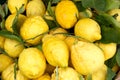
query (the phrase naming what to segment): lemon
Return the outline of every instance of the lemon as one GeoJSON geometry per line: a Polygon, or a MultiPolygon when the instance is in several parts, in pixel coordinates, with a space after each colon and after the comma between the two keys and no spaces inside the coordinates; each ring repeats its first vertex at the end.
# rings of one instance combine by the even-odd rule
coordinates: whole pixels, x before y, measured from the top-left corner
{"type": "Polygon", "coordinates": [[[79,12],[79,18],[91,18],[93,15],[91,10],[89,9],[87,9],[84,11],[79,12]]]}
{"type": "Polygon", "coordinates": [[[34,16],[43,16],[45,13],[46,9],[44,4],[42,0],[33,0],[29,1],[29,2],[26,7],[26,13],[27,17],[34,16]]]}
{"type": "Polygon", "coordinates": [[[79,76],[77,72],[77,70],[76,72],[73,68],[69,67],[65,67],[67,68],[58,68],[58,70],[55,69],[54,73],[52,75],[52,79],[51,80],[79,80],[79,76]],[[55,74],[58,73],[58,75],[55,74]],[[57,79],[57,78],[58,78],[59,79],[57,79]]]}
{"type": "Polygon", "coordinates": [[[77,71],[81,74],[86,75],[91,74],[95,72],[101,68],[104,64],[104,57],[103,53],[104,54],[102,50],[97,46],[93,43],[88,42],[84,41],[78,41],[78,42],[72,45],[71,50],[71,59],[73,66],[76,70],[77,71]]]}
{"type": "Polygon", "coordinates": [[[6,38],[4,43],[4,47],[5,53],[6,51],[8,55],[14,58],[19,57],[19,55],[22,51],[24,48],[24,46],[19,42],[15,40],[6,38]]]}
{"type": "MultiPolygon", "coordinates": [[[[12,14],[10,14],[7,18],[5,22],[5,27],[8,31],[13,32],[12,25],[15,18],[16,17],[16,13],[12,14]]],[[[18,18],[17,27],[18,31],[19,29],[22,25],[23,24],[27,17],[24,15],[23,14],[19,14],[18,18]]]]}
{"type": "Polygon", "coordinates": [[[64,41],[59,39],[59,38],[54,37],[45,38],[48,39],[44,41],[42,47],[43,52],[46,58],[46,59],[50,65],[54,66],[67,67],[68,66],[69,52],[68,48],[65,42],[64,41]]]}
{"type": "Polygon", "coordinates": [[[60,27],[66,28],[64,29],[68,29],[72,28],[77,21],[78,15],[78,10],[74,3],[72,1],[68,0],[63,0],[65,1],[60,1],[57,5],[55,10],[55,14],[57,22],[62,26],[60,27]]]}
{"type": "Polygon", "coordinates": [[[0,73],[4,70],[10,65],[14,62],[13,61],[12,58],[11,58],[4,54],[0,54],[0,73]]]}
{"type": "Polygon", "coordinates": [[[105,60],[107,60],[111,58],[115,55],[117,47],[117,44],[115,43],[105,43],[107,44],[103,43],[97,43],[97,44],[103,51],[104,52],[105,60]]]}
{"type": "Polygon", "coordinates": [[[101,38],[101,30],[99,25],[95,20],[88,18],[82,18],[84,19],[80,19],[76,24],[74,28],[74,32],[76,36],[79,36],[85,39],[91,41],[89,42],[94,42],[94,41],[102,39],[101,38]]]}
{"type": "Polygon", "coordinates": [[[16,13],[16,11],[17,13],[16,8],[18,9],[23,5],[24,5],[23,8],[24,12],[28,1],[29,0],[8,0],[8,4],[7,2],[8,6],[8,7],[11,13],[16,13]]]}
{"type": "Polygon", "coordinates": [[[35,80],[51,80],[51,78],[49,74],[47,73],[44,74],[36,79],[32,79],[35,80]]]}
{"type": "Polygon", "coordinates": [[[19,57],[18,61],[18,65],[21,72],[27,77],[31,79],[37,78],[42,75],[44,74],[46,67],[46,61],[44,56],[42,52],[36,48],[32,47],[28,48],[27,48],[22,51],[19,57]]]}
{"type": "Polygon", "coordinates": [[[118,22],[120,22],[120,9],[111,9],[113,10],[108,11],[108,15],[109,14],[112,16],[118,15],[115,17],[118,22]]]}
{"type": "Polygon", "coordinates": [[[0,36],[0,48],[3,48],[4,47],[4,43],[5,39],[3,36],[0,36]]]}
{"type": "Polygon", "coordinates": [[[60,27],[53,29],[48,33],[55,35],[54,36],[59,38],[59,39],[63,40],[67,37],[65,35],[67,32],[68,31],[60,27]]]}
{"type": "Polygon", "coordinates": [[[120,67],[119,68],[118,64],[116,64],[112,67],[112,71],[116,73],[117,72],[119,71],[120,67]]]}
{"type": "Polygon", "coordinates": [[[47,24],[41,16],[33,16],[28,18],[27,18],[25,22],[24,22],[22,27],[20,29],[20,34],[25,41],[30,44],[35,45],[39,43],[40,42],[43,35],[40,34],[43,34],[49,31],[49,28],[47,24]]]}
{"type": "MultiPolygon", "coordinates": [[[[5,69],[2,73],[2,80],[15,80],[14,77],[15,76],[14,73],[14,69],[15,63],[12,64],[5,69]]],[[[16,73],[16,80],[31,80],[29,79],[23,75],[20,71],[21,70],[17,70],[16,73]]]]}
{"type": "Polygon", "coordinates": [[[104,65],[100,68],[102,69],[100,69],[94,73],[92,75],[92,80],[106,80],[107,74],[107,67],[108,66],[104,65]]]}

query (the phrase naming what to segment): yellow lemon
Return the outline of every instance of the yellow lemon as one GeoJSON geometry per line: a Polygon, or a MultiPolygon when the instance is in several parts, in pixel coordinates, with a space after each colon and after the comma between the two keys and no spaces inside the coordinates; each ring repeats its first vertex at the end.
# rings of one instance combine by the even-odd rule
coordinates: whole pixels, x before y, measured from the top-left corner
{"type": "Polygon", "coordinates": [[[7,53],[8,55],[14,58],[18,57],[20,53],[21,53],[24,48],[24,46],[19,42],[15,40],[6,38],[5,41],[4,45],[4,49],[7,53]]]}
{"type": "Polygon", "coordinates": [[[24,12],[25,10],[25,8],[27,4],[28,0],[8,0],[8,4],[7,2],[8,6],[8,7],[11,13],[16,13],[16,11],[17,13],[16,8],[18,9],[23,5],[24,5],[23,8],[24,12]]]}
{"type": "Polygon", "coordinates": [[[72,45],[71,50],[71,59],[73,66],[76,70],[77,71],[81,74],[86,75],[91,74],[95,72],[101,68],[104,64],[104,58],[103,51],[97,46],[93,43],[88,42],[84,41],[78,41],[78,42],[72,45]]]}
{"type": "Polygon", "coordinates": [[[0,36],[0,48],[3,48],[4,47],[4,43],[5,39],[3,36],[0,36]]]}
{"type": "MultiPolygon", "coordinates": [[[[15,76],[14,73],[14,68],[15,64],[14,63],[12,64],[5,69],[2,73],[2,80],[15,80],[14,77],[15,76]]],[[[31,80],[29,79],[23,75],[20,71],[21,70],[17,70],[16,73],[16,80],[31,80]]]]}
{"type": "Polygon", "coordinates": [[[0,73],[4,70],[10,65],[14,62],[13,61],[12,58],[11,58],[4,54],[0,54],[0,73]]]}
{"type": "Polygon", "coordinates": [[[46,9],[44,4],[42,0],[33,0],[29,1],[29,2],[26,7],[26,14],[28,17],[33,16],[43,16],[45,13],[46,9]]]}
{"type": "Polygon", "coordinates": [[[108,66],[104,65],[100,68],[102,69],[100,69],[94,73],[92,75],[92,80],[106,80],[107,74],[107,67],[108,66]]]}
{"type": "Polygon", "coordinates": [[[101,30],[99,25],[95,20],[88,18],[82,18],[84,19],[80,19],[76,24],[74,28],[74,32],[76,36],[79,36],[85,39],[91,41],[89,42],[94,42],[94,41],[102,39],[101,38],[101,30]]]}
{"type": "MultiPolygon", "coordinates": [[[[16,16],[16,13],[12,14],[10,14],[7,18],[5,22],[5,28],[9,31],[13,32],[12,25],[14,20],[16,16]]],[[[25,15],[21,14],[19,14],[18,18],[17,27],[18,31],[19,29],[22,25],[26,19],[27,17],[25,15]]]]}
{"type": "Polygon", "coordinates": [[[115,55],[117,48],[117,44],[115,43],[105,43],[107,44],[103,43],[97,43],[98,46],[103,50],[105,58],[105,60],[107,60],[111,58],[115,55]]]}
{"type": "Polygon", "coordinates": [[[79,80],[79,76],[77,72],[77,70],[76,72],[73,68],[69,67],[65,67],[67,68],[59,68],[57,69],[59,70],[55,69],[54,73],[53,73],[51,78],[53,78],[50,80],[79,80]],[[58,75],[55,74],[59,73],[58,74],[58,75]]]}
{"type": "Polygon", "coordinates": [[[35,80],[51,80],[51,78],[49,74],[47,73],[44,74],[36,79],[32,79],[35,80]]]}
{"type": "Polygon", "coordinates": [[[68,66],[69,52],[68,48],[65,42],[64,41],[59,39],[60,38],[52,37],[48,37],[50,38],[46,38],[48,39],[44,41],[42,47],[43,52],[46,58],[46,59],[50,65],[54,66],[67,67],[68,66]]]}
{"type": "Polygon", "coordinates": [[[118,22],[120,22],[120,9],[113,9],[109,11],[108,14],[110,14],[112,16],[118,15],[115,17],[118,22]]]}
{"type": "Polygon", "coordinates": [[[53,29],[48,33],[55,35],[53,36],[60,38],[58,39],[64,40],[66,38],[65,33],[67,33],[67,30],[64,29],[60,27],[58,28],[53,29]]]}
{"type": "Polygon", "coordinates": [[[39,43],[40,42],[43,35],[40,35],[45,33],[48,32],[49,28],[47,24],[41,16],[33,16],[28,18],[27,18],[25,22],[24,21],[23,25],[20,30],[20,34],[25,41],[30,44],[35,45],[39,43]]]}
{"type": "Polygon", "coordinates": [[[60,27],[66,28],[64,29],[68,29],[72,28],[77,21],[78,15],[78,10],[74,3],[72,1],[68,0],[63,0],[65,1],[60,1],[57,5],[55,10],[55,14],[57,22],[62,26],[60,27]]]}
{"type": "Polygon", "coordinates": [[[46,67],[46,61],[44,56],[42,52],[36,48],[30,47],[31,48],[27,48],[22,51],[19,57],[18,61],[18,65],[21,72],[26,76],[31,79],[37,78],[42,75],[44,74],[46,67]]]}

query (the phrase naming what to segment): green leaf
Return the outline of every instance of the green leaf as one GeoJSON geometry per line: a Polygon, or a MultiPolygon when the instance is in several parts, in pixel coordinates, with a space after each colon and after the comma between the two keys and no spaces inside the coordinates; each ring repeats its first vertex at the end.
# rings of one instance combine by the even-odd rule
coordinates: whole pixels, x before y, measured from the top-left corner
{"type": "Polygon", "coordinates": [[[106,0],[106,6],[105,10],[107,11],[112,9],[119,8],[120,4],[120,0],[106,0]]]}
{"type": "Polygon", "coordinates": [[[86,8],[93,8],[100,11],[104,11],[104,10],[106,6],[106,1],[104,0],[80,0],[82,1],[82,5],[86,8]]]}
{"type": "Polygon", "coordinates": [[[0,15],[2,18],[3,20],[5,17],[5,13],[3,9],[2,5],[0,5],[0,15]]]}
{"type": "Polygon", "coordinates": [[[106,80],[113,80],[113,79],[115,76],[116,75],[115,72],[112,71],[111,68],[107,68],[107,75],[106,80]]]}
{"type": "Polygon", "coordinates": [[[117,63],[120,67],[120,48],[117,49],[116,58],[117,63]]]}
{"type": "Polygon", "coordinates": [[[7,38],[13,39],[22,43],[23,43],[23,42],[22,38],[14,34],[13,33],[6,30],[1,30],[0,32],[0,36],[3,36],[7,38]]]}
{"type": "Polygon", "coordinates": [[[74,1],[75,4],[78,9],[79,13],[81,11],[85,11],[87,9],[82,6],[82,2],[80,1],[74,1]]]}
{"type": "Polygon", "coordinates": [[[4,29],[5,27],[5,19],[2,19],[1,23],[0,24],[1,29],[4,29]]]}
{"type": "Polygon", "coordinates": [[[114,56],[106,61],[105,62],[106,65],[110,68],[111,68],[117,63],[116,58],[116,53],[114,56]]]}
{"type": "Polygon", "coordinates": [[[84,79],[83,75],[82,75],[78,73],[79,75],[79,80],[84,80],[84,79]]]}
{"type": "Polygon", "coordinates": [[[4,50],[5,49],[0,48],[0,53],[7,54],[4,50]]]}
{"type": "Polygon", "coordinates": [[[40,50],[42,51],[42,42],[40,45],[39,43],[36,47],[40,50]]]}
{"type": "Polygon", "coordinates": [[[18,65],[18,61],[19,60],[15,59],[14,71],[14,80],[17,80],[17,75],[18,65]]]}
{"type": "Polygon", "coordinates": [[[5,4],[4,8],[5,14],[7,17],[8,13],[8,6],[5,2],[4,6],[5,4]]]}
{"type": "Polygon", "coordinates": [[[90,74],[88,75],[87,76],[86,80],[92,80],[92,75],[90,74]]]}
{"type": "Polygon", "coordinates": [[[59,2],[60,1],[62,0],[52,0],[52,4],[53,2],[54,4],[59,2]]]}

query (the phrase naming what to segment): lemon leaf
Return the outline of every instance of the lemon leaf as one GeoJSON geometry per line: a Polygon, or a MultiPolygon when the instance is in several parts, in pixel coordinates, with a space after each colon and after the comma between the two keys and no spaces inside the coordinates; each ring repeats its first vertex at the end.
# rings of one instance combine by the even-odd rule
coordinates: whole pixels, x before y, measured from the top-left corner
{"type": "Polygon", "coordinates": [[[13,33],[6,30],[1,30],[0,32],[0,36],[3,36],[7,38],[13,39],[22,43],[23,43],[23,42],[22,38],[14,34],[13,33]]]}
{"type": "Polygon", "coordinates": [[[1,29],[4,29],[5,27],[5,19],[3,19],[0,24],[1,29]]]}
{"type": "Polygon", "coordinates": [[[113,79],[115,76],[116,75],[115,72],[112,71],[111,68],[107,68],[107,75],[106,80],[113,80],[113,79]]]}
{"type": "Polygon", "coordinates": [[[7,54],[4,50],[5,49],[0,48],[0,53],[7,54]]]}
{"type": "Polygon", "coordinates": [[[116,58],[117,63],[120,67],[120,48],[117,49],[116,58]]]}
{"type": "Polygon", "coordinates": [[[54,4],[59,2],[61,0],[52,0],[52,4],[53,2],[54,4]]]}
{"type": "Polygon", "coordinates": [[[42,51],[42,42],[40,45],[39,43],[36,47],[40,50],[42,51]]]}
{"type": "Polygon", "coordinates": [[[0,15],[2,18],[3,20],[5,17],[5,13],[2,7],[2,5],[0,5],[0,15]]]}
{"type": "Polygon", "coordinates": [[[92,75],[90,74],[88,74],[86,80],[92,80],[92,75]]]}
{"type": "Polygon", "coordinates": [[[6,17],[8,14],[8,6],[5,2],[4,6],[5,5],[4,9],[6,17]]]}
{"type": "Polygon", "coordinates": [[[82,2],[80,1],[74,1],[75,4],[79,12],[82,11],[86,10],[86,8],[82,6],[82,2]]]}
{"type": "Polygon", "coordinates": [[[114,56],[106,61],[105,62],[106,65],[110,68],[111,68],[117,63],[116,58],[116,53],[114,56]]]}
{"type": "Polygon", "coordinates": [[[18,66],[18,61],[19,60],[15,59],[14,71],[14,80],[17,80],[17,73],[18,67],[17,64],[18,66]]]}
{"type": "Polygon", "coordinates": [[[0,0],[0,4],[4,4],[7,0],[0,0]]]}

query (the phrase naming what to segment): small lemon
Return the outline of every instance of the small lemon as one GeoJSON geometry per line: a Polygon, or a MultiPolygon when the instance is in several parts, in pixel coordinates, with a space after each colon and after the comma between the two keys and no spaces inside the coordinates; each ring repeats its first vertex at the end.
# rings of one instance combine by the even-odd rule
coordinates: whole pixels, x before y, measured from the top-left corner
{"type": "MultiPolygon", "coordinates": [[[[15,18],[16,17],[16,13],[12,14],[10,14],[7,18],[5,22],[5,28],[9,31],[13,32],[12,25],[15,18]]],[[[23,14],[19,14],[18,17],[17,27],[18,31],[19,29],[22,25],[23,24],[27,17],[24,15],[23,14]]]]}
{"type": "Polygon", "coordinates": [[[34,16],[43,16],[45,13],[46,9],[44,4],[42,0],[33,0],[29,1],[29,2],[26,7],[26,13],[27,17],[34,16]]]}
{"type": "Polygon", "coordinates": [[[46,58],[46,59],[50,65],[54,66],[67,67],[68,66],[69,52],[68,48],[65,42],[64,41],[59,39],[60,38],[52,37],[48,37],[50,38],[46,38],[48,39],[44,41],[42,47],[43,52],[46,58]]]}
{"type": "Polygon", "coordinates": [[[10,65],[14,62],[13,61],[12,58],[11,58],[4,54],[0,54],[0,73],[4,70],[10,65]]]}
{"type": "Polygon", "coordinates": [[[4,43],[5,39],[3,36],[0,36],[0,48],[3,48],[4,47],[4,43]]]}
{"type": "Polygon", "coordinates": [[[42,75],[44,74],[46,67],[46,61],[44,56],[42,52],[36,48],[32,47],[28,48],[27,48],[22,51],[19,57],[18,61],[18,65],[21,72],[26,76],[31,79],[33,79],[37,78],[42,75]]]}
{"type": "Polygon", "coordinates": [[[97,46],[93,43],[88,42],[84,41],[78,41],[78,42],[72,45],[71,50],[71,59],[73,66],[76,70],[77,71],[81,74],[86,75],[91,74],[95,72],[101,68],[103,66],[104,62],[104,58],[103,51],[97,46]]]}
{"type": "Polygon", "coordinates": [[[120,9],[113,9],[109,11],[108,10],[108,14],[110,14],[112,16],[118,15],[116,17],[116,19],[119,23],[120,21],[120,9]]]}
{"type": "Polygon", "coordinates": [[[63,0],[65,1],[60,1],[57,5],[55,10],[55,14],[57,22],[62,26],[60,27],[66,28],[64,29],[68,29],[72,28],[77,21],[78,15],[78,10],[76,6],[72,1],[68,0],[63,0]]]}
{"type": "MultiPolygon", "coordinates": [[[[2,80],[15,80],[14,77],[15,76],[14,73],[14,69],[15,63],[12,64],[5,69],[2,73],[2,80]]],[[[31,80],[29,79],[23,75],[20,71],[21,70],[17,70],[16,73],[16,80],[31,80]]]]}
{"type": "Polygon", "coordinates": [[[65,33],[67,33],[67,30],[64,29],[60,27],[53,29],[48,33],[55,35],[53,36],[60,38],[58,39],[64,40],[66,38],[65,33]]]}
{"type": "Polygon", "coordinates": [[[115,43],[105,43],[107,44],[103,43],[97,43],[98,46],[103,50],[105,58],[105,60],[107,60],[111,58],[115,55],[117,48],[117,44],[115,43]]]}
{"type": "Polygon", "coordinates": [[[55,69],[53,74],[52,75],[51,79],[52,78],[51,80],[78,80],[79,80],[79,76],[77,72],[78,71],[76,71],[71,67],[67,67],[65,68],[58,68],[58,70],[55,69]],[[55,74],[58,73],[58,75],[55,74]],[[58,78],[59,79],[57,79],[57,78],[58,78]]]}
{"type": "Polygon", "coordinates": [[[15,40],[6,38],[5,40],[4,47],[5,53],[6,51],[8,55],[14,58],[19,57],[19,55],[22,51],[24,48],[24,46],[19,42],[15,40]]]}
{"type": "Polygon", "coordinates": [[[100,68],[102,69],[100,69],[94,73],[92,75],[92,80],[106,80],[107,74],[107,67],[108,66],[104,65],[100,68]]]}
{"type": "Polygon", "coordinates": [[[93,15],[91,10],[89,9],[87,9],[84,11],[79,12],[79,18],[91,18],[93,15]]]}
{"type": "Polygon", "coordinates": [[[8,0],[8,4],[7,2],[8,6],[8,7],[11,13],[16,13],[16,11],[17,13],[16,8],[18,9],[23,5],[24,5],[23,8],[24,12],[28,1],[29,0],[8,0]]]}
{"type": "Polygon", "coordinates": [[[82,18],[84,19],[80,19],[76,24],[74,28],[74,32],[76,36],[79,36],[85,39],[91,41],[89,42],[94,42],[94,41],[102,39],[101,38],[101,30],[99,25],[95,20],[88,18],[82,18]]]}
{"type": "Polygon", "coordinates": [[[44,74],[36,79],[32,79],[35,80],[51,80],[51,78],[49,74],[47,73],[44,74]]]}
{"type": "Polygon", "coordinates": [[[112,67],[112,71],[116,73],[117,72],[118,72],[120,68],[118,64],[116,64],[112,67]]]}
{"type": "Polygon", "coordinates": [[[22,27],[20,29],[20,34],[25,41],[30,44],[35,45],[39,43],[40,42],[43,35],[41,35],[41,34],[48,32],[49,28],[47,24],[41,16],[33,16],[28,18],[27,18],[25,22],[24,22],[22,27]]]}

